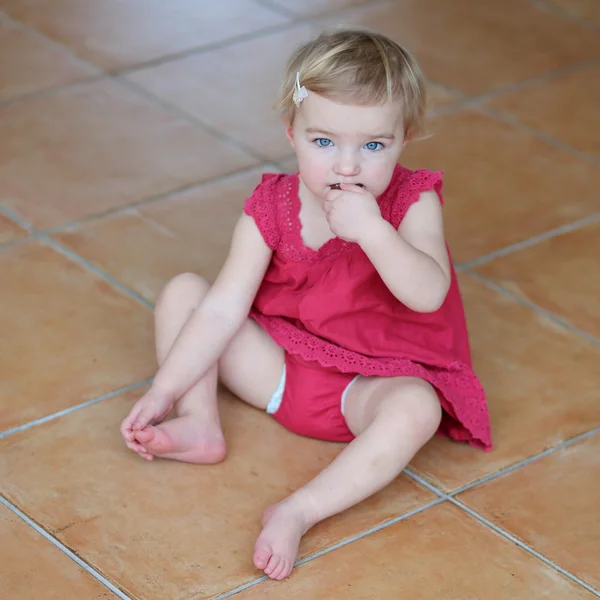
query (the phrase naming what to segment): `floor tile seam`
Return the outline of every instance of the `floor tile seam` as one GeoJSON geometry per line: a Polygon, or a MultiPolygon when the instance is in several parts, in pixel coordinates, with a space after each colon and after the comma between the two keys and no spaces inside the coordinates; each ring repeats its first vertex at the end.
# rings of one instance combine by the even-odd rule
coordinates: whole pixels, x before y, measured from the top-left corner
{"type": "Polygon", "coordinates": [[[154,377],[151,377],[140,381],[132,383],[102,395],[82,402],[77,404],[22,424],[12,428],[0,432],[0,440],[29,429],[58,419],[80,410],[110,399],[138,388],[151,383],[154,377]]]}
{"type": "MultiPolygon", "coordinates": [[[[66,222],[54,227],[39,230],[39,234],[51,236],[69,231],[98,221],[152,205],[159,202],[170,199],[185,193],[199,191],[206,187],[219,184],[227,181],[230,179],[250,173],[256,170],[263,170],[269,165],[279,166],[272,161],[266,161],[259,164],[241,168],[231,172],[215,176],[192,183],[184,185],[169,191],[143,198],[127,204],[118,206],[96,214],[91,215],[78,219],[66,222]]],[[[241,202],[244,198],[240,198],[240,215],[242,210],[241,202]]]]}
{"type": "Polygon", "coordinates": [[[557,315],[538,306],[532,302],[524,298],[518,296],[492,280],[468,268],[464,268],[459,271],[465,273],[484,284],[489,288],[528,308],[537,314],[551,321],[562,328],[579,337],[597,346],[600,346],[600,340],[589,333],[576,327],[564,318],[557,315]]]}
{"type": "Polygon", "coordinates": [[[449,496],[448,501],[474,518],[487,527],[535,557],[563,575],[564,576],[587,590],[596,596],[600,598],[600,592],[572,573],[562,567],[508,531],[494,523],[476,511],[455,498],[449,496]]]}
{"type": "Polygon", "coordinates": [[[40,232],[39,239],[55,250],[80,266],[89,272],[102,279],[112,287],[143,306],[148,309],[153,310],[155,305],[132,288],[124,284],[101,269],[88,260],[54,239],[40,232]]]}
{"type": "MultiPolygon", "coordinates": [[[[444,502],[445,498],[439,497],[417,508],[413,509],[370,528],[316,552],[298,561],[294,565],[295,568],[311,562],[319,558],[346,546],[390,527],[398,523],[421,513],[444,502]]],[[[223,600],[264,582],[270,579],[266,576],[261,576],[234,589],[219,595],[210,598],[212,600],[223,600]]]]}
{"type": "MultiPolygon", "coordinates": [[[[502,86],[484,93],[472,96],[465,96],[462,100],[466,107],[479,106],[500,98],[514,94],[531,87],[544,84],[561,77],[581,72],[600,65],[600,57],[585,60],[569,66],[549,70],[533,77],[502,86]]],[[[456,90],[449,88],[446,90],[456,95],[456,90]]]]}
{"type": "Polygon", "coordinates": [[[41,89],[13,96],[0,100],[0,109],[21,103],[22,102],[32,101],[54,93],[59,94],[77,87],[99,82],[110,79],[109,75],[103,74],[82,77],[70,82],[51,86],[41,89]]]}
{"type": "Polygon", "coordinates": [[[4,497],[0,495],[0,503],[4,506],[64,554],[118,597],[122,600],[134,600],[119,589],[98,571],[75,553],[59,540],[48,532],[29,517],[11,502],[4,497]]]}
{"type": "Polygon", "coordinates": [[[553,147],[596,166],[600,166],[600,158],[594,155],[578,149],[554,137],[521,122],[516,117],[504,112],[481,105],[473,105],[473,107],[481,113],[497,121],[502,122],[512,127],[517,130],[527,134],[553,147]]]}
{"type": "Polygon", "coordinates": [[[596,435],[600,434],[600,426],[597,427],[575,436],[558,444],[545,449],[527,458],[500,469],[462,486],[450,491],[446,491],[424,479],[423,475],[418,469],[411,467],[405,471],[406,475],[410,477],[428,489],[444,498],[455,497],[462,493],[481,486],[489,482],[516,471],[547,456],[551,455],[596,435]]]}
{"type": "Polygon", "coordinates": [[[467,484],[447,493],[448,496],[455,497],[467,491],[478,488],[487,483],[509,474],[547,457],[596,435],[600,434],[600,425],[590,430],[575,436],[556,445],[550,447],[527,458],[517,462],[467,484]]]}
{"type": "Polygon", "coordinates": [[[586,29],[596,32],[600,32],[600,25],[588,21],[587,19],[560,7],[549,3],[544,0],[530,0],[532,5],[540,9],[557,15],[568,21],[575,23],[586,29]]]}
{"type": "Polygon", "coordinates": [[[581,219],[564,224],[498,249],[468,261],[461,263],[457,263],[457,268],[462,270],[474,268],[488,263],[498,258],[501,258],[519,251],[527,249],[538,245],[543,242],[565,234],[574,232],[585,227],[596,223],[600,221],[600,212],[596,212],[581,219]]]}
{"type": "MultiPolygon", "coordinates": [[[[96,63],[91,59],[86,58],[78,54],[74,47],[55,40],[33,26],[2,11],[6,18],[12,25],[67,54],[80,63],[107,76],[112,77],[138,70],[155,67],[165,63],[183,59],[189,56],[217,50],[279,32],[288,30],[299,22],[306,21],[306,17],[298,18],[287,17],[288,21],[260,28],[254,31],[244,33],[210,43],[193,46],[180,51],[168,53],[156,58],[114,69],[106,68],[96,63]]],[[[277,16],[284,17],[279,14],[277,16]]]]}

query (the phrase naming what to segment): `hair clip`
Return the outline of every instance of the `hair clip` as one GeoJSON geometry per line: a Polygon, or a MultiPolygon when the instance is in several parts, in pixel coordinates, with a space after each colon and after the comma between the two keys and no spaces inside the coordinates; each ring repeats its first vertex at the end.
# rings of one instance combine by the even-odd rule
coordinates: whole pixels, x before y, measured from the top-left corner
{"type": "Polygon", "coordinates": [[[308,96],[307,91],[305,87],[300,85],[300,74],[298,71],[296,74],[295,87],[293,95],[293,101],[296,107],[300,107],[302,100],[308,96]]]}

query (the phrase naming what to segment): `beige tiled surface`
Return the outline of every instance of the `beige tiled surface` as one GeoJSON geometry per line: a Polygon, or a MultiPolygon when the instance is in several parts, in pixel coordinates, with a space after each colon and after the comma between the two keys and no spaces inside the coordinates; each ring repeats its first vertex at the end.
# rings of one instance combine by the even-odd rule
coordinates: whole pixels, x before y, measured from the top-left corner
{"type": "Polygon", "coordinates": [[[600,588],[600,521],[597,517],[600,504],[600,488],[596,482],[600,469],[600,437],[596,436],[555,453],[486,485],[467,492],[459,496],[460,500],[528,544],[540,553],[577,576],[596,589],[600,588]]]}
{"type": "Polygon", "coordinates": [[[0,428],[4,430],[20,425],[147,378],[153,375],[154,359],[152,348],[152,315],[149,309],[118,291],[101,278],[83,269],[73,261],[40,242],[32,241],[0,250],[0,267],[2,275],[2,292],[0,296],[0,395],[2,406],[0,428]]]}
{"type": "Polygon", "coordinates": [[[503,96],[491,102],[490,106],[517,118],[521,122],[565,143],[581,151],[600,157],[600,114],[598,110],[600,103],[600,64],[553,78],[525,88],[517,92],[503,96]],[[580,118],[573,118],[575,111],[580,118]]]}
{"type": "Polygon", "coordinates": [[[106,69],[113,70],[157,59],[191,49],[224,42],[229,39],[286,23],[289,20],[251,0],[229,0],[225,3],[210,3],[205,0],[171,0],[167,2],[156,0],[58,0],[48,3],[43,0],[0,0],[0,9],[55,41],[63,44],[79,55],[106,69]]]}
{"type": "MultiPolygon", "coordinates": [[[[263,510],[318,473],[340,451],[340,446],[292,436],[273,420],[229,397],[223,397],[222,425],[230,443],[228,460],[219,466],[203,467],[166,461],[146,463],[126,451],[117,428],[141,392],[130,392],[0,441],[0,448],[4,459],[0,465],[1,492],[23,510],[36,516],[37,521],[101,572],[110,574],[119,587],[138,598],[207,598],[256,578],[258,574],[251,562],[252,547],[260,529],[260,516],[263,510]],[[49,463],[39,460],[40,454],[47,454],[49,463]]],[[[303,557],[431,501],[435,496],[403,476],[365,504],[316,527],[302,542],[300,552],[303,557]]]]}
{"type": "Polygon", "coordinates": [[[595,222],[560,236],[551,238],[529,248],[496,259],[475,268],[477,272],[491,279],[513,293],[561,317],[576,327],[600,339],[600,279],[596,276],[600,270],[600,218],[595,222]]]}
{"type": "Polygon", "coordinates": [[[248,166],[256,161],[238,149],[140,97],[130,90],[111,82],[98,82],[79,86],[0,108],[0,176],[4,204],[39,228],[52,227],[64,222],[103,212],[248,166]]]}
{"type": "Polygon", "coordinates": [[[455,260],[462,263],[554,228],[588,216],[598,211],[600,207],[597,194],[590,191],[590,182],[600,177],[600,165],[587,162],[528,133],[474,110],[463,110],[434,119],[429,126],[431,137],[406,147],[403,163],[412,168],[423,167],[444,171],[445,221],[446,234],[455,260]]]}
{"type": "Polygon", "coordinates": [[[27,235],[29,233],[9,218],[1,214],[0,215],[0,245],[10,241],[18,239],[27,235]]]}
{"type": "Polygon", "coordinates": [[[47,600],[63,600],[67,598],[75,598],[83,600],[115,600],[116,596],[74,562],[64,553],[50,544],[37,532],[4,506],[0,505],[0,565],[0,589],[4,598],[43,598],[47,600]]]}
{"type": "Polygon", "coordinates": [[[558,9],[562,9],[566,15],[582,18],[586,22],[589,24],[593,24],[600,25],[600,4],[595,0],[545,0],[547,4],[558,9]]]}
{"type": "Polygon", "coordinates": [[[343,548],[320,559],[299,568],[296,577],[281,585],[270,583],[254,587],[238,595],[241,600],[252,600],[260,598],[284,598],[292,600],[343,598],[349,600],[361,600],[365,598],[418,598],[423,600],[493,598],[497,600],[518,600],[566,598],[574,600],[591,600],[594,596],[559,574],[451,505],[443,504],[343,548]]]}
{"type": "MultiPolygon", "coordinates": [[[[468,271],[460,276],[471,336],[475,367],[488,392],[495,449],[487,454],[437,437],[411,462],[411,470],[445,494],[473,485],[459,499],[569,572],[574,581],[448,502],[367,535],[369,528],[423,506],[435,496],[403,476],[374,498],[315,528],[302,543],[301,556],[327,550],[296,570],[288,583],[261,583],[232,597],[391,598],[401,594],[416,598],[592,598],[584,584],[599,591],[598,562],[600,331],[598,272],[598,149],[595,81],[600,50],[596,5],[585,0],[496,1],[394,0],[236,0],[228,3],[95,0],[0,0],[0,490],[9,506],[16,506],[118,588],[124,600],[216,598],[260,577],[250,561],[262,509],[299,486],[335,456],[340,446],[299,439],[265,416],[222,394],[223,418],[231,455],[215,468],[136,460],[121,444],[117,425],[144,387],[119,395],[120,388],[143,382],[155,369],[151,312],[138,297],[153,303],[161,286],[178,271],[194,271],[215,279],[243,202],[268,167],[255,154],[276,160],[283,171],[296,168],[272,105],[279,70],[292,46],[324,23],[358,22],[388,33],[415,51],[430,81],[431,104],[442,115],[430,121],[431,138],[407,147],[405,165],[445,170],[445,223],[453,256],[458,263],[476,261],[475,272],[510,294],[488,287],[468,271]],[[542,234],[551,239],[528,242],[503,256],[503,248],[542,234]],[[568,233],[547,232],[591,216],[568,233]],[[366,534],[364,538],[332,551],[335,542],[366,534]],[[11,214],[34,227],[32,235],[10,219],[11,214]],[[102,75],[101,70],[126,70],[117,79],[102,75]],[[571,438],[589,432],[590,440],[573,444],[571,438]]],[[[1,508],[2,550],[0,588],[14,598],[111,598],[115,596],[7,508],[1,508]]]]}
{"type": "Polygon", "coordinates": [[[322,20],[324,24],[352,23],[378,30],[405,44],[417,55],[424,70],[432,80],[473,96],[482,94],[588,60],[600,58],[600,36],[595,32],[530,2],[515,0],[496,2],[489,0],[399,0],[364,5],[339,17],[335,14],[322,20]]]}
{"type": "Polygon", "coordinates": [[[149,300],[155,301],[159,291],[169,279],[182,272],[202,273],[208,280],[214,280],[227,255],[234,227],[241,214],[243,201],[260,181],[262,170],[252,170],[246,173],[228,177],[217,183],[207,184],[186,192],[178,193],[161,200],[67,229],[52,236],[149,300]]]}
{"type": "Polygon", "coordinates": [[[100,71],[74,57],[71,53],[48,41],[35,35],[13,23],[0,13],[0,102],[22,95],[38,91],[58,85],[65,84],[94,75],[100,71]]]}
{"type": "Polygon", "coordinates": [[[600,347],[573,334],[506,297],[501,295],[466,274],[459,278],[471,333],[471,344],[474,357],[474,366],[486,389],[493,427],[494,450],[487,453],[476,452],[442,438],[435,438],[413,459],[412,468],[445,490],[451,491],[587,431],[600,423],[600,404],[598,400],[598,378],[594,374],[600,361],[600,347]]]}

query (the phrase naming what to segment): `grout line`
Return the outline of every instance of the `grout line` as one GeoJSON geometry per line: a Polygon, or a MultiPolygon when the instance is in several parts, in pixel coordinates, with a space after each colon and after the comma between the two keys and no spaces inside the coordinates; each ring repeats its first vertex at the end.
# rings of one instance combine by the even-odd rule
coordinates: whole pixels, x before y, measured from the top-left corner
{"type": "Polygon", "coordinates": [[[297,25],[302,23],[307,19],[299,18],[260,29],[222,40],[217,41],[207,44],[195,46],[176,52],[148,60],[112,70],[107,71],[107,74],[112,77],[126,76],[133,72],[157,67],[167,63],[185,59],[189,57],[215,51],[239,44],[259,39],[264,36],[266,36],[287,31],[297,25]]]}
{"type": "Polygon", "coordinates": [[[272,161],[268,161],[260,164],[242,168],[233,172],[216,176],[197,182],[179,187],[167,192],[152,196],[121,206],[114,207],[103,212],[91,215],[75,220],[67,222],[47,230],[43,230],[43,235],[54,235],[91,222],[139,208],[164,200],[176,195],[196,190],[200,190],[204,187],[224,182],[231,178],[248,174],[256,170],[264,170],[265,166],[278,164],[272,161]]]}
{"type": "Polygon", "coordinates": [[[600,159],[596,156],[580,150],[546,134],[520,122],[515,118],[505,113],[490,108],[485,106],[475,106],[479,111],[487,116],[495,119],[510,125],[516,129],[528,134],[556,148],[571,154],[595,165],[600,165],[600,159]]]}
{"type": "Polygon", "coordinates": [[[201,119],[181,108],[171,102],[156,95],[127,78],[115,77],[110,79],[115,83],[127,88],[148,101],[160,107],[188,123],[193,125],[240,150],[248,156],[262,163],[270,160],[269,158],[243,142],[232,137],[216,129],[201,119]]]}
{"type": "MultiPolygon", "coordinates": [[[[464,98],[464,104],[467,106],[479,105],[509,94],[515,93],[536,85],[548,82],[554,79],[564,76],[577,73],[591,68],[600,65],[600,59],[596,58],[572,65],[548,71],[532,78],[524,80],[495,89],[476,96],[464,98]]],[[[456,94],[456,91],[450,89],[448,90],[456,94]]]]}
{"type": "Polygon", "coordinates": [[[593,588],[588,584],[576,576],[566,570],[517,538],[508,532],[487,519],[475,511],[454,498],[447,498],[450,502],[503,537],[507,539],[534,556],[566,577],[592,593],[597,597],[600,597],[600,593],[593,588]]]}
{"type": "Polygon", "coordinates": [[[453,497],[498,478],[513,472],[538,460],[564,449],[593,436],[600,433],[600,425],[587,432],[583,433],[521,461],[483,477],[475,481],[465,485],[447,494],[447,497],[453,497]]]}
{"type": "Polygon", "coordinates": [[[116,396],[138,388],[151,382],[153,378],[148,379],[128,385],[108,393],[101,396],[67,408],[38,419],[29,422],[19,426],[0,432],[0,440],[13,434],[21,432],[33,427],[44,424],[76,411],[93,405],[116,396]]]}
{"type": "Polygon", "coordinates": [[[2,504],[8,509],[30,526],[54,546],[65,554],[88,573],[116,595],[123,600],[132,600],[130,597],[120,590],[100,573],[87,563],[61,542],[46,531],[40,526],[14,505],[0,495],[0,504],[2,504]]]}
{"type": "Polygon", "coordinates": [[[114,287],[131,298],[137,301],[144,306],[153,310],[154,306],[151,302],[134,290],[123,284],[82,257],[53,239],[44,234],[40,234],[39,238],[55,250],[106,281],[114,287]]]}
{"type": "MultiPolygon", "coordinates": [[[[387,528],[424,511],[445,501],[447,499],[441,497],[427,503],[424,505],[395,517],[330,546],[322,550],[316,552],[294,563],[294,568],[303,565],[343,547],[377,532],[387,528]]],[[[266,575],[253,581],[247,583],[221,595],[212,598],[211,600],[220,600],[227,598],[269,579],[266,575]]]]}
{"type": "Polygon", "coordinates": [[[98,82],[109,79],[106,75],[102,74],[85,77],[66,83],[30,92],[0,100],[0,108],[8,107],[14,104],[40,98],[50,94],[58,93],[69,90],[81,85],[89,84],[98,82]]]}
{"type": "Polygon", "coordinates": [[[449,496],[441,489],[430,483],[423,478],[415,472],[411,470],[405,469],[403,471],[404,474],[438,496],[445,499],[449,496]]]}
{"type": "Polygon", "coordinates": [[[600,212],[598,212],[578,220],[555,228],[529,238],[504,247],[467,262],[459,265],[460,269],[470,269],[495,259],[538,244],[539,243],[566,233],[569,233],[586,226],[600,221],[600,212]]]}
{"type": "Polygon", "coordinates": [[[1,204],[0,205],[0,214],[2,214],[13,221],[22,228],[30,233],[34,233],[35,229],[31,224],[21,217],[15,212],[1,204]]]}
{"type": "Polygon", "coordinates": [[[559,325],[572,333],[577,335],[594,344],[600,346],[600,340],[588,333],[577,328],[562,318],[553,314],[525,299],[518,296],[497,284],[491,280],[468,268],[463,268],[462,272],[468,273],[469,275],[483,283],[488,287],[513,300],[527,307],[542,316],[559,325]]]}
{"type": "Polygon", "coordinates": [[[274,1],[270,0],[255,0],[255,3],[281,16],[293,19],[303,16],[301,14],[297,13],[292,10],[278,4],[274,1]]]}
{"type": "Polygon", "coordinates": [[[594,32],[598,32],[600,30],[600,26],[594,23],[590,23],[585,17],[580,16],[556,5],[550,4],[544,0],[530,0],[530,3],[536,8],[547,13],[553,13],[567,20],[577,24],[585,28],[594,32]]]}

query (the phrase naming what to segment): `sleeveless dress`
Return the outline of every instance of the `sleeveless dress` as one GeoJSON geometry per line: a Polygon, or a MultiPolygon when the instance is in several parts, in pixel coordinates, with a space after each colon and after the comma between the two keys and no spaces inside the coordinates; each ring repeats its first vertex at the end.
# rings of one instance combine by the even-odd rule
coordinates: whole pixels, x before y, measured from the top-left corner
{"type": "MultiPolygon", "coordinates": [[[[443,305],[434,313],[421,313],[411,310],[394,297],[358,244],[335,237],[316,250],[305,247],[301,235],[299,178],[297,174],[266,174],[244,205],[244,211],[253,218],[266,243],[274,253],[249,315],[288,353],[342,372],[370,376],[394,377],[399,376],[417,377],[427,381],[437,390],[444,415],[437,433],[488,451],[492,447],[489,417],[484,390],[472,369],[466,321],[456,275],[452,268],[450,288],[443,305]]],[[[442,202],[442,173],[423,170],[412,171],[397,164],[389,187],[377,200],[383,218],[397,229],[409,208],[423,191],[435,190],[442,202]]]]}

